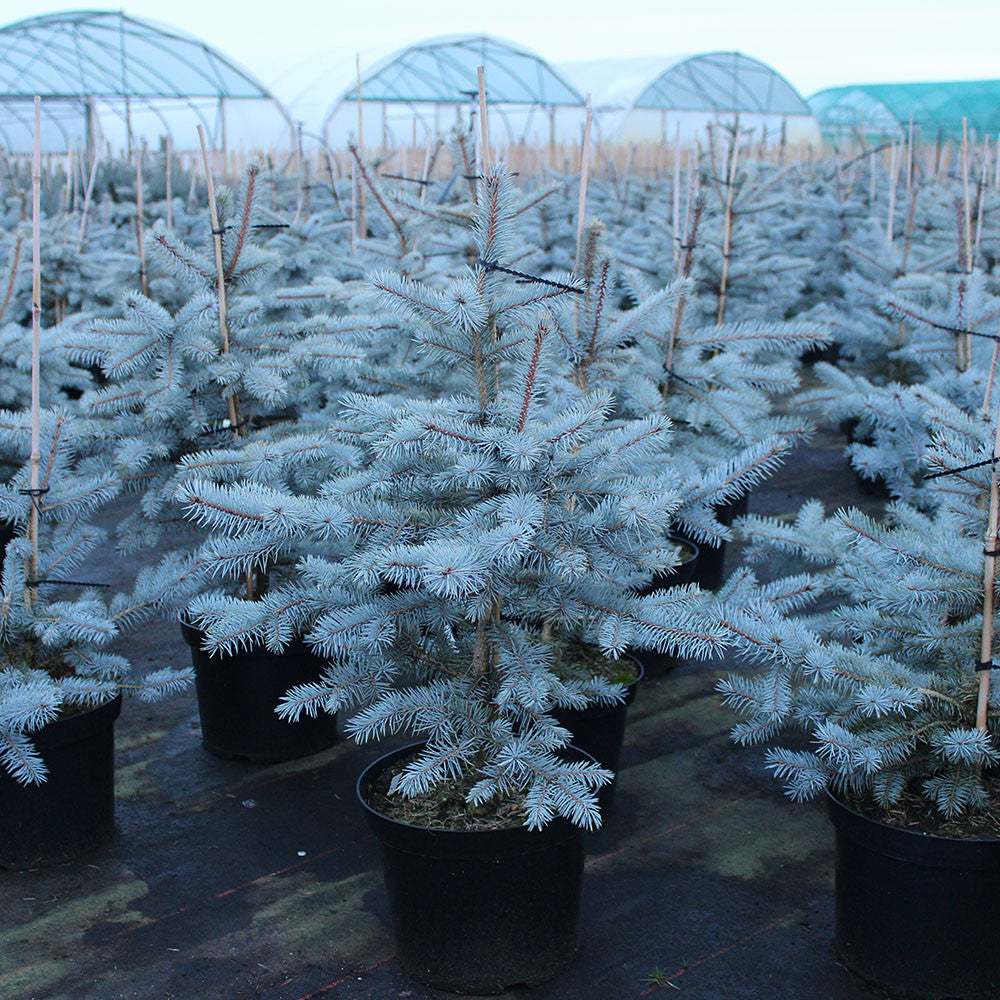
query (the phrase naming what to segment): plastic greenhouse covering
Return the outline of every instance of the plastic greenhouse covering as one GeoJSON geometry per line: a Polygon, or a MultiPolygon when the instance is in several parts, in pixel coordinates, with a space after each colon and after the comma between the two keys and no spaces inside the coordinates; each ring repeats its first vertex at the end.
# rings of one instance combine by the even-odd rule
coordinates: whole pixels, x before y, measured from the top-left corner
{"type": "Polygon", "coordinates": [[[660,123],[667,115],[683,125],[682,134],[688,138],[708,123],[739,116],[742,124],[777,131],[790,119],[805,125],[805,132],[815,128],[808,105],[792,85],[769,65],[737,51],[657,58],[593,60],[559,64],[579,88],[592,93],[604,137],[666,139],[673,138],[673,123],[661,136],[660,123]]]}
{"type": "Polygon", "coordinates": [[[866,138],[882,138],[900,135],[908,129],[911,118],[925,140],[961,138],[963,117],[967,121],[970,132],[980,136],[1000,132],[1000,80],[974,81],[855,85],[825,89],[812,96],[808,102],[824,133],[834,139],[857,135],[863,128],[866,138]]]}
{"type": "MultiPolygon", "coordinates": [[[[436,37],[396,51],[362,70],[362,100],[365,107],[365,137],[383,134],[403,140],[410,135],[412,122],[416,118],[422,134],[450,127],[447,108],[459,113],[470,105],[478,87],[477,67],[484,66],[488,102],[498,117],[502,135],[514,142],[531,137],[533,129],[543,125],[547,137],[549,117],[571,108],[574,133],[582,116],[583,96],[538,55],[509,41],[482,35],[436,37]]],[[[293,113],[308,120],[321,100],[325,98],[324,116],[316,130],[333,143],[344,141],[357,124],[356,89],[353,60],[349,66],[342,64],[339,71],[327,70],[293,102],[293,113]]]]}
{"type": "Polygon", "coordinates": [[[121,122],[132,117],[152,116],[154,134],[171,133],[170,110],[182,107],[194,114],[218,140],[219,125],[213,120],[221,100],[269,102],[287,119],[266,88],[241,68],[202,41],[171,28],[114,11],[72,11],[26,19],[0,28],[0,143],[18,152],[30,146],[34,95],[41,96],[43,103],[43,142],[48,149],[65,149],[68,141],[87,141],[89,131],[109,112],[121,122]]]}

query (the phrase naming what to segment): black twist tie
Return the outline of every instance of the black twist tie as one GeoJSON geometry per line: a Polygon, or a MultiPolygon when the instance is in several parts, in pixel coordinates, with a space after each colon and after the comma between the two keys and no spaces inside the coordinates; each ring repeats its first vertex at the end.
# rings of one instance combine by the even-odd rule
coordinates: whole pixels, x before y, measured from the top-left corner
{"type": "Polygon", "coordinates": [[[35,586],[44,584],[74,586],[103,588],[110,588],[112,584],[103,583],[44,578],[33,578],[25,580],[28,586],[35,586]]]}
{"type": "Polygon", "coordinates": [[[219,228],[211,228],[211,234],[220,236],[224,235],[228,228],[231,228],[227,226],[223,226],[219,228]]]}
{"type": "Polygon", "coordinates": [[[41,513],[40,498],[49,492],[49,487],[41,487],[39,488],[23,488],[19,489],[19,494],[31,497],[31,504],[38,513],[41,513]]]}
{"type": "Polygon", "coordinates": [[[950,469],[927,475],[923,477],[925,481],[952,475],[956,475],[963,472],[995,464],[1000,461],[1000,457],[995,455],[988,459],[963,466],[954,469],[950,469]]]}
{"type": "Polygon", "coordinates": [[[981,331],[962,329],[928,320],[918,317],[911,317],[917,322],[945,332],[951,333],[955,335],[966,335],[991,340],[995,342],[1000,341],[1000,335],[981,331]]]}
{"type": "Polygon", "coordinates": [[[503,266],[494,261],[487,261],[480,259],[478,263],[487,272],[498,271],[515,277],[526,283],[534,283],[553,287],[577,294],[586,294],[586,289],[576,286],[530,274],[503,266]]]}
{"type": "MultiPolygon", "coordinates": [[[[485,175],[479,174],[463,174],[462,177],[467,180],[484,180],[486,179],[485,175]]],[[[508,171],[508,176],[520,176],[520,172],[516,171],[508,171]]],[[[387,177],[392,175],[383,175],[387,177]]]]}
{"type": "Polygon", "coordinates": [[[993,669],[994,665],[992,661],[979,661],[976,666],[976,672],[989,671],[993,669]]]}
{"type": "Polygon", "coordinates": [[[290,224],[286,223],[279,224],[256,224],[250,227],[254,230],[286,229],[290,227],[290,224]]]}
{"type": "Polygon", "coordinates": [[[249,418],[245,418],[235,423],[232,423],[205,431],[204,435],[220,434],[232,431],[238,431],[245,427],[249,424],[249,418]]]}
{"type": "Polygon", "coordinates": [[[410,177],[404,175],[389,173],[384,173],[379,176],[383,177],[407,182],[423,186],[430,185],[431,181],[425,179],[410,177]]]}
{"type": "Polygon", "coordinates": [[[982,551],[984,555],[994,557],[1000,556],[1000,549],[991,550],[984,548],[982,551]]]}
{"type": "Polygon", "coordinates": [[[687,385],[697,388],[696,383],[684,377],[679,375],[671,370],[666,370],[667,381],[676,380],[687,385]]]}

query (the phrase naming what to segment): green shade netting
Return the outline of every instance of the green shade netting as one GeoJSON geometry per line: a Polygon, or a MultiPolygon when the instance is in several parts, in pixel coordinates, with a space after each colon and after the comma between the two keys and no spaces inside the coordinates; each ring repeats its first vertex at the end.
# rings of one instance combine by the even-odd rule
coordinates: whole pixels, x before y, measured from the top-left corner
{"type": "Polygon", "coordinates": [[[925,139],[961,137],[963,117],[970,129],[981,135],[1000,131],[1000,80],[977,81],[855,85],[822,90],[808,99],[809,106],[825,131],[848,131],[860,128],[863,121],[866,134],[892,134],[908,128],[911,118],[925,139]]]}

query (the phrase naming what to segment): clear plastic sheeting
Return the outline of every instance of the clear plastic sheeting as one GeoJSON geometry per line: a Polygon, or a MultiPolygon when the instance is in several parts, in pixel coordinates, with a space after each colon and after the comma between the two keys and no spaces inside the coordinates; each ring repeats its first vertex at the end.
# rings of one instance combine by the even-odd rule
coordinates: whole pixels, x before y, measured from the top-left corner
{"type": "Polygon", "coordinates": [[[744,112],[783,115],[811,115],[807,104],[790,83],[769,66],[738,52],[717,52],[690,57],[662,73],[639,94],[634,103],[635,108],[669,109],[734,113],[744,112]]]}
{"type": "Polygon", "coordinates": [[[808,104],[789,82],[770,66],[739,52],[714,52],[695,55],[637,59],[597,60],[560,65],[580,89],[591,92],[602,137],[620,141],[668,141],[674,139],[679,128],[683,140],[692,140],[710,124],[732,123],[738,116],[742,128],[757,130],[770,138],[794,142],[819,140],[818,130],[808,104]]]}
{"type": "Polygon", "coordinates": [[[1000,133],[1000,80],[887,84],[864,84],[824,89],[809,98],[809,105],[819,122],[825,136],[836,142],[862,137],[867,141],[901,137],[909,128],[911,119],[918,135],[926,141],[961,138],[964,118],[971,135],[980,137],[1000,133]]]}
{"type": "MultiPolygon", "coordinates": [[[[477,67],[484,66],[488,104],[501,129],[495,140],[513,142],[548,139],[554,119],[561,109],[571,109],[574,133],[582,119],[583,96],[561,75],[536,54],[509,41],[482,35],[441,37],[420,42],[393,53],[362,70],[361,84],[363,127],[366,141],[409,141],[415,131],[420,142],[426,134],[449,129],[475,101],[478,85],[477,67]]],[[[315,81],[310,91],[327,88],[327,110],[316,131],[331,145],[340,145],[358,128],[357,85],[353,77],[343,73],[315,81]]],[[[296,100],[294,113],[304,104],[296,100]]]]}
{"type": "Polygon", "coordinates": [[[152,138],[173,132],[172,122],[186,121],[180,144],[194,147],[195,124],[201,123],[219,146],[227,139],[224,102],[267,102],[279,118],[287,122],[287,115],[267,89],[246,71],[203,42],[177,30],[119,12],[71,11],[23,20],[0,28],[0,141],[9,151],[20,152],[31,147],[33,96],[43,98],[43,142],[47,150],[65,150],[70,143],[123,145],[140,134],[152,138]]]}

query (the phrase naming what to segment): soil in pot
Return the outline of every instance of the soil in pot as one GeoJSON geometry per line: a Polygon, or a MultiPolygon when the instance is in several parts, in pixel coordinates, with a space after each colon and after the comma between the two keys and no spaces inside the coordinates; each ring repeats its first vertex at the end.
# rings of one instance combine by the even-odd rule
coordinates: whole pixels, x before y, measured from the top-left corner
{"type": "Polygon", "coordinates": [[[418,744],[393,751],[371,764],[360,776],[356,790],[371,827],[379,841],[399,965],[413,978],[430,986],[461,993],[494,994],[514,985],[533,985],[552,979],[571,964],[576,952],[584,852],[581,829],[560,818],[540,830],[526,829],[515,802],[503,806],[504,818],[515,824],[482,829],[449,829],[421,826],[384,815],[377,806],[384,801],[393,767],[413,757],[424,745],[418,744]]]}
{"type": "Polygon", "coordinates": [[[891,826],[862,814],[832,796],[828,797],[829,814],[836,830],[836,952],[845,965],[857,974],[898,994],[928,998],[995,998],[1000,995],[1000,952],[995,948],[1000,926],[996,901],[1000,896],[1000,839],[959,839],[891,826]]]}
{"type": "Polygon", "coordinates": [[[122,699],[119,695],[103,705],[55,720],[30,736],[48,768],[48,780],[38,785],[22,785],[4,771],[0,771],[0,867],[19,870],[62,863],[76,859],[104,846],[112,839],[114,828],[114,723],[121,710],[122,699]]]}
{"type": "MultiPolygon", "coordinates": [[[[723,582],[725,565],[726,543],[722,542],[714,547],[705,543],[696,543],[685,532],[682,526],[678,524],[672,530],[672,534],[686,544],[696,545],[698,553],[692,580],[704,590],[718,590],[723,582]]],[[[730,502],[714,505],[716,517],[720,523],[728,527],[736,517],[745,515],[748,510],[748,496],[744,495],[730,502]]]]}
{"type": "Polygon", "coordinates": [[[191,650],[203,743],[206,750],[216,756],[228,759],[244,759],[254,763],[271,763],[298,758],[322,751],[337,741],[337,716],[321,713],[315,717],[304,716],[294,724],[279,717],[274,709],[286,691],[293,686],[317,681],[327,664],[300,640],[294,640],[280,654],[256,648],[229,655],[210,655],[201,648],[205,633],[183,621],[182,633],[191,650]]]}
{"type": "MultiPolygon", "coordinates": [[[[654,578],[650,586],[641,592],[642,597],[657,591],[687,584],[693,582],[700,549],[694,542],[673,539],[682,548],[680,564],[669,573],[654,578]]],[[[641,667],[646,677],[660,676],[672,670],[681,663],[681,659],[673,654],[644,649],[630,649],[629,654],[641,667]]]]}

